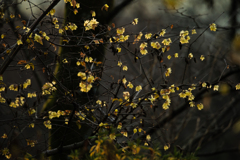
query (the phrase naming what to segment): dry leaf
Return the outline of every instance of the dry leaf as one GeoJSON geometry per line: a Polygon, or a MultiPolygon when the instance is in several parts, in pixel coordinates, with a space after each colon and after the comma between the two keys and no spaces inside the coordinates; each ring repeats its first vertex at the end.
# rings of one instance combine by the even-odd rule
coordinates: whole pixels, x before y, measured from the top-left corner
{"type": "Polygon", "coordinates": [[[19,60],[17,64],[19,65],[24,64],[28,63],[27,62],[26,60],[19,60]]]}

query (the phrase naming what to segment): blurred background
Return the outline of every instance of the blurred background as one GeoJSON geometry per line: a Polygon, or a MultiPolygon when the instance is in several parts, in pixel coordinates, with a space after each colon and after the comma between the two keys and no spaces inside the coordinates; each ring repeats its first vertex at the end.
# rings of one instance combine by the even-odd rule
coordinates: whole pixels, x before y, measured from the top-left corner
{"type": "MultiPolygon", "coordinates": [[[[194,84],[197,89],[193,91],[196,103],[203,103],[204,109],[200,111],[196,108],[189,107],[189,102],[179,97],[177,92],[171,95],[171,104],[168,110],[162,109],[163,99],[154,104],[155,110],[149,109],[149,103],[142,103],[147,115],[146,120],[145,131],[161,122],[161,126],[155,128],[152,134],[153,143],[172,146],[167,152],[163,150],[163,154],[173,151],[175,147],[184,153],[195,152],[198,159],[237,159],[240,155],[239,151],[240,147],[240,103],[238,99],[240,95],[235,86],[240,83],[239,68],[240,60],[239,13],[240,1],[236,0],[131,0],[115,0],[110,8],[109,16],[106,22],[111,27],[113,22],[117,28],[125,27],[125,34],[130,36],[129,43],[120,43],[114,46],[121,48],[121,53],[113,54],[110,43],[104,46],[104,67],[101,80],[102,84],[99,88],[99,98],[111,104],[108,94],[103,86],[112,87],[114,92],[118,82],[123,76],[135,86],[140,85],[144,88],[135,98],[139,98],[153,88],[168,88],[173,84],[183,90],[194,84]],[[146,41],[144,37],[146,33],[159,34],[162,29],[166,29],[166,34],[162,38],[155,40],[161,43],[164,38],[171,38],[172,42],[166,52],[160,54],[150,50],[150,42],[148,48],[148,53],[145,57],[140,54],[141,60],[136,61],[134,53],[138,53],[140,42],[133,45],[134,36],[143,33],[142,42],[146,41]],[[179,35],[182,30],[188,30],[191,38],[190,43],[182,45],[179,42],[179,35]],[[116,65],[118,61],[128,66],[129,72],[125,72],[116,65]],[[170,77],[165,77],[164,72],[169,66],[173,69],[170,77]],[[217,31],[212,31],[208,28],[211,23],[216,23],[217,31]],[[138,25],[130,25],[134,18],[138,18],[138,25]],[[219,85],[219,92],[214,91],[210,86],[219,85]],[[194,58],[190,60],[186,57],[192,52],[194,58]],[[203,82],[207,82],[208,88],[201,87],[203,82]],[[194,28],[198,34],[190,34],[194,28]],[[201,54],[205,57],[204,61],[200,60],[201,54]],[[174,58],[175,53],[178,53],[179,58],[174,58]],[[170,54],[171,59],[167,58],[170,54]]],[[[16,147],[12,154],[19,155],[21,146],[32,153],[40,152],[48,147],[48,130],[42,125],[42,121],[36,121],[34,129],[26,127],[30,124],[29,119],[24,120],[24,116],[20,117],[21,121],[16,120],[20,113],[24,113],[27,107],[34,107],[40,113],[47,97],[42,97],[35,99],[27,99],[28,106],[21,108],[18,113],[9,108],[7,104],[1,104],[0,115],[0,135],[6,133],[11,136],[8,140],[1,138],[0,143],[1,150],[9,143],[13,143],[12,148],[16,147]],[[34,149],[27,146],[24,140],[27,138],[38,139],[38,143],[34,149]]],[[[51,0],[34,0],[24,1],[2,0],[1,4],[6,17],[21,15],[21,20],[8,18],[8,24],[0,19],[0,33],[8,36],[0,42],[8,46],[0,46],[0,57],[6,56],[6,48],[12,48],[19,37],[15,27],[22,25],[22,19],[26,21],[28,27],[49,5],[51,0]]],[[[43,71],[43,65],[36,59],[34,70],[24,70],[24,65],[18,64],[19,60],[26,59],[31,62],[35,56],[25,47],[15,58],[3,75],[6,86],[23,83],[29,78],[33,81],[29,91],[41,91],[42,85],[49,80],[49,75],[43,71]]],[[[48,52],[48,56],[40,55],[45,62],[53,71],[56,63],[56,56],[60,47],[49,47],[49,43],[44,41],[43,45],[35,44],[37,48],[48,52]]],[[[57,19],[63,23],[65,4],[63,0],[55,7],[57,19]]],[[[22,95],[23,92],[5,91],[4,95],[11,101],[17,96],[22,95]]],[[[49,33],[56,33],[51,31],[51,23],[39,24],[38,29],[49,33]]],[[[92,10],[103,6],[87,6],[84,1],[79,0],[81,8],[87,7],[92,10]]],[[[60,44],[60,37],[53,34],[52,43],[60,44]]],[[[130,123],[131,116],[126,119],[126,128],[132,128],[135,124],[130,123]]],[[[79,18],[79,24],[89,18],[79,18]]],[[[108,36],[115,36],[116,34],[113,30],[108,36]]],[[[119,94],[126,90],[121,88],[119,94]]],[[[0,65],[5,60],[1,58],[0,65]]],[[[47,17],[44,22],[48,21],[47,17]]]]}

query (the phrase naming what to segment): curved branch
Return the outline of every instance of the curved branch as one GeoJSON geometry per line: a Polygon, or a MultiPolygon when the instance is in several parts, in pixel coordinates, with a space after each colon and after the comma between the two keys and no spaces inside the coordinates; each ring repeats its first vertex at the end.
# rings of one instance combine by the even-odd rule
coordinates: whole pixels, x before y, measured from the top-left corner
{"type": "Polygon", "coordinates": [[[27,37],[32,33],[37,26],[50,10],[54,8],[60,1],[61,0],[54,0],[52,4],[44,11],[46,12],[43,12],[41,16],[37,19],[35,21],[30,27],[30,31],[25,36],[24,35],[22,40],[23,44],[19,45],[16,45],[13,50],[10,54],[10,55],[6,57],[3,63],[0,68],[0,75],[2,75],[5,71],[16,55],[24,45],[26,42],[27,37]]]}
{"type": "MultiPolygon", "coordinates": [[[[146,132],[146,134],[140,136],[139,138],[142,139],[146,138],[146,135],[151,134],[152,134],[160,128],[164,126],[165,124],[173,119],[179,115],[184,111],[189,108],[189,104],[187,102],[185,103],[181,106],[175,110],[172,111],[169,115],[165,117],[161,120],[153,127],[146,132]]],[[[232,71],[221,77],[221,81],[222,80],[232,75],[233,74],[240,72],[240,70],[238,69],[233,71],[232,71]]],[[[198,93],[195,97],[195,100],[199,100],[204,93],[207,92],[207,89],[204,89],[198,93]]],[[[214,82],[211,84],[217,84],[219,78],[216,78],[214,82]]]]}

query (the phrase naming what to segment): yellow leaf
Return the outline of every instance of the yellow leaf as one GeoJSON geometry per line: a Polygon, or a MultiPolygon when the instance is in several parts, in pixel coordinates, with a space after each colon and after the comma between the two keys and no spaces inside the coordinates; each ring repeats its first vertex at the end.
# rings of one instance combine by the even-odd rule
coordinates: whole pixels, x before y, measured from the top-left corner
{"type": "Polygon", "coordinates": [[[2,137],[0,137],[4,139],[7,138],[7,134],[4,133],[2,137]]]}
{"type": "Polygon", "coordinates": [[[20,38],[18,41],[17,39],[17,45],[19,45],[23,44],[20,38]]]}
{"type": "Polygon", "coordinates": [[[91,16],[94,17],[96,16],[96,12],[94,11],[89,12],[93,15],[91,16]]]}
{"type": "Polygon", "coordinates": [[[135,18],[132,22],[133,26],[134,25],[138,24],[138,18],[135,18]]]}
{"type": "Polygon", "coordinates": [[[106,4],[101,8],[101,10],[105,9],[104,10],[108,11],[109,6],[106,4]]]}

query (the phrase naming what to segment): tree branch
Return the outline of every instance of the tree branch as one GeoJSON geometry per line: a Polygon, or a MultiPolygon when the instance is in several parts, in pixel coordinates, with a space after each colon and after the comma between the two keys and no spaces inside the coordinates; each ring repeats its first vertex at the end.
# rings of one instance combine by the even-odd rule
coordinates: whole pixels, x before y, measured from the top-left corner
{"type": "Polygon", "coordinates": [[[60,152],[61,151],[62,152],[71,150],[81,148],[79,147],[83,147],[87,140],[86,140],[76,143],[68,145],[62,147],[60,151],[59,149],[60,148],[56,148],[49,150],[45,150],[47,151],[42,152],[43,155],[47,157],[54,155],[60,152]]]}
{"type": "Polygon", "coordinates": [[[53,2],[42,14],[38,19],[36,19],[34,23],[30,26],[30,30],[27,34],[23,36],[22,41],[23,44],[19,45],[16,45],[13,49],[9,55],[9,56],[6,57],[3,63],[0,68],[0,75],[2,75],[5,71],[9,65],[13,60],[16,55],[23,46],[25,45],[27,37],[29,37],[29,36],[34,30],[40,22],[46,15],[46,14],[58,4],[60,0],[53,0],[53,2]]]}
{"type": "MultiPolygon", "coordinates": [[[[161,120],[153,127],[146,132],[146,134],[142,135],[138,138],[143,139],[149,134],[152,134],[158,129],[162,127],[168,122],[169,122],[180,114],[184,111],[189,108],[189,106],[188,102],[184,103],[183,105],[172,112],[167,116],[165,117],[161,120]]],[[[233,71],[232,71],[228,73],[222,77],[221,76],[221,80],[222,80],[231,75],[236,73],[240,72],[240,70],[238,69],[233,71]]],[[[196,101],[200,99],[201,99],[201,97],[207,90],[208,89],[204,89],[198,93],[195,97],[195,99],[196,101]]],[[[212,84],[215,84],[219,82],[217,77],[215,80],[212,84]]]]}

